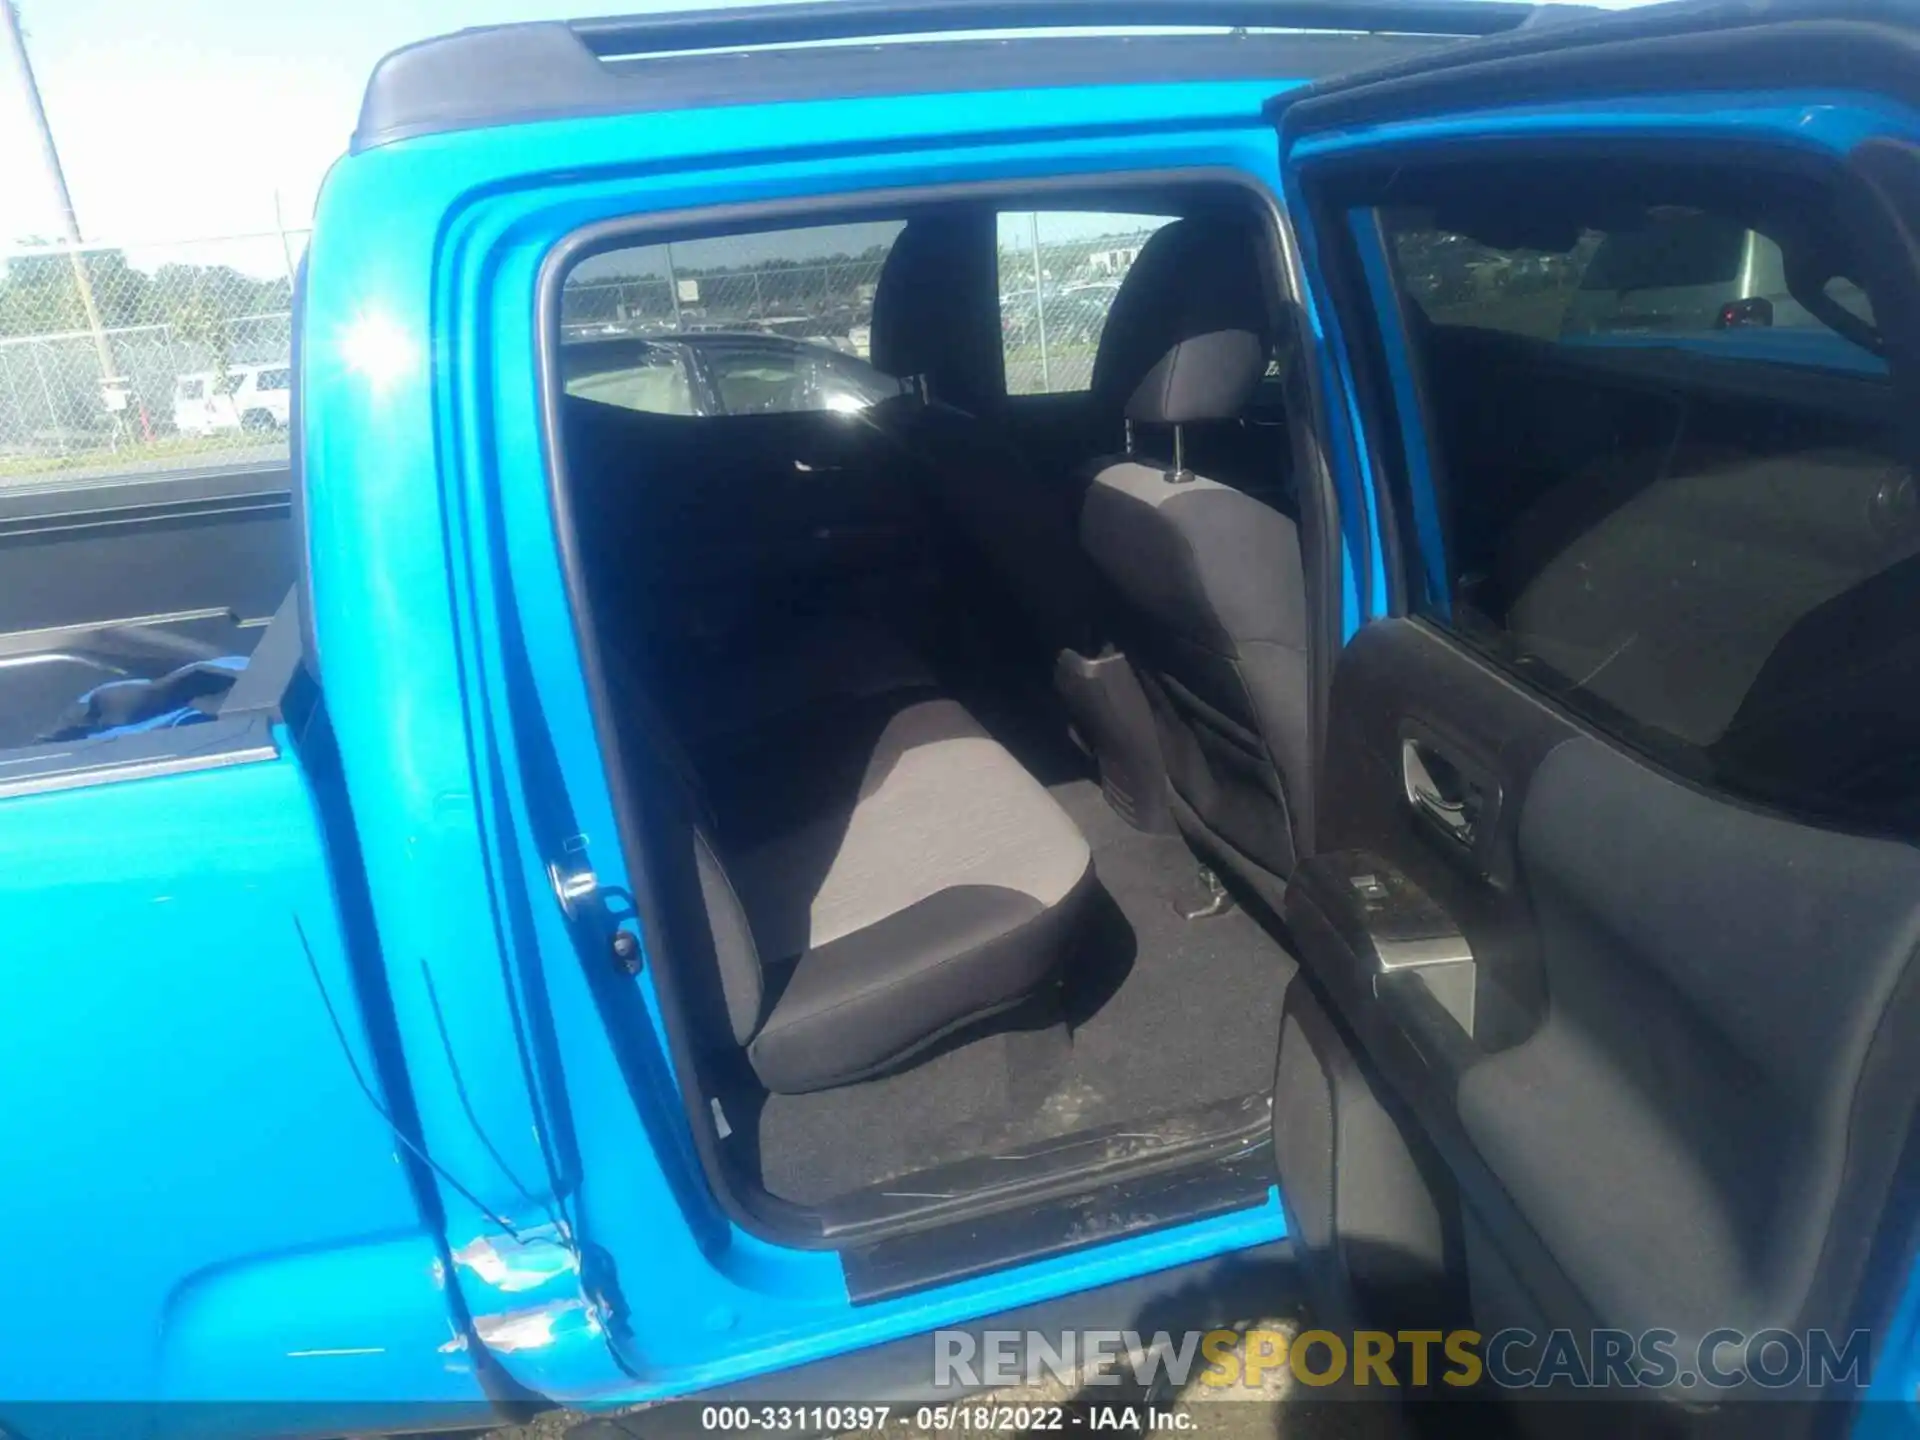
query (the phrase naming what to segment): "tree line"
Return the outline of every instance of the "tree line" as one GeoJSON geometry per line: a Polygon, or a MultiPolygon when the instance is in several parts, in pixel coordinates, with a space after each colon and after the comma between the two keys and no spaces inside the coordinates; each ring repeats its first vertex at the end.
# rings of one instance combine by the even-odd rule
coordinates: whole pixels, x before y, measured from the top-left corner
{"type": "MultiPolygon", "coordinates": [[[[285,277],[264,279],[246,274],[228,265],[168,263],[149,273],[133,267],[119,250],[96,250],[80,254],[102,325],[109,329],[162,324],[172,326],[184,339],[197,340],[217,355],[225,352],[224,331],[230,322],[246,315],[286,312],[291,306],[291,286],[285,277]]],[[[83,331],[89,324],[69,255],[49,250],[8,258],[0,275],[0,339],[83,331]]]]}

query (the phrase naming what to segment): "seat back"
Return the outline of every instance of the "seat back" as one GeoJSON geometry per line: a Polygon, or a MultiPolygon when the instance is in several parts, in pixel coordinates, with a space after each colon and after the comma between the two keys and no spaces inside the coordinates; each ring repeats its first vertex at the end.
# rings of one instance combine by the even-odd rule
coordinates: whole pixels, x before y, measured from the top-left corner
{"type": "Polygon", "coordinates": [[[884,401],[868,412],[873,425],[929,478],[936,505],[957,531],[971,569],[980,573],[987,610],[999,599],[1010,631],[1031,637],[1051,653],[1094,648],[1094,577],[1074,538],[1078,496],[1038,474],[990,417],[1000,403],[1001,345],[995,299],[993,215],[984,211],[930,215],[909,221],[890,250],[876,287],[870,350],[875,366],[895,378],[916,380],[913,393],[884,401]]]}
{"type": "Polygon", "coordinates": [[[1194,473],[1182,464],[1188,428],[1235,420],[1260,381],[1270,352],[1270,303],[1259,231],[1252,222],[1224,216],[1181,220],[1155,233],[1134,269],[1156,282],[1116,308],[1096,381],[1125,394],[1125,413],[1137,436],[1136,453],[1096,465],[1079,518],[1081,544],[1115,595],[1124,645],[1141,673],[1160,735],[1176,819],[1195,839],[1254,880],[1286,878],[1305,840],[1310,758],[1306,594],[1298,530],[1292,518],[1246,492],[1194,473]]]}

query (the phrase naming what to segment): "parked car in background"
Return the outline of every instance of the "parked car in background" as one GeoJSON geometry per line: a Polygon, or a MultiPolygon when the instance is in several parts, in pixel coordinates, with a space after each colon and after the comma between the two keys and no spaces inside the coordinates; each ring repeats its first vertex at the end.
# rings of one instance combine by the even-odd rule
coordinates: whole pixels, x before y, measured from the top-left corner
{"type": "Polygon", "coordinates": [[[1091,346],[1097,343],[1118,286],[1104,283],[1047,292],[1043,306],[1037,306],[1031,292],[1001,297],[1003,339],[1008,345],[1025,347],[1045,344],[1057,347],[1091,346]]]}
{"type": "Polygon", "coordinates": [[[855,411],[900,392],[899,383],[826,341],[807,341],[760,333],[719,331],[649,336],[645,339],[581,337],[569,340],[562,353],[565,389],[571,395],[648,413],[707,416],[804,411],[855,411]]]}
{"type": "Polygon", "coordinates": [[[245,365],[229,367],[223,375],[215,370],[183,374],[176,381],[173,403],[173,426],[182,434],[206,436],[225,431],[241,431],[265,434],[284,430],[289,425],[291,397],[291,366],[285,362],[271,365],[245,365]]]}

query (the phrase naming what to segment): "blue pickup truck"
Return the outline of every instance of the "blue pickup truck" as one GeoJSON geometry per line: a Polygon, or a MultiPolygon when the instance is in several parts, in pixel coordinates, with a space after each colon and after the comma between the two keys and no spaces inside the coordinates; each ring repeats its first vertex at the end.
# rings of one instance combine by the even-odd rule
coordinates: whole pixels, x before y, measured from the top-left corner
{"type": "Polygon", "coordinates": [[[1643,1398],[1660,1434],[1704,1432],[1761,1395],[1849,1402],[1741,1408],[1741,1435],[1912,1428],[1920,1369],[1920,1067],[1920,489],[1920,25],[1891,0],[1714,0],[1604,16],[1449,0],[853,1],[465,31],[390,55],[325,186],[300,291],[293,445],[301,578],[242,666],[152,667],[153,701],[0,754],[0,1147],[5,1179],[0,1421],[9,1435],[296,1433],[476,1427],[539,1405],[613,1406],[699,1394],[896,1394],[943,1327],[1141,1324],[1161,1292],[1276,1262],[1305,1277],[1327,1326],[1477,1331],[1483,1388],[1596,1384],[1643,1398]],[[810,291],[829,334],[743,339],[709,258],[729,254],[789,288],[867,255],[876,274],[810,291]]]}

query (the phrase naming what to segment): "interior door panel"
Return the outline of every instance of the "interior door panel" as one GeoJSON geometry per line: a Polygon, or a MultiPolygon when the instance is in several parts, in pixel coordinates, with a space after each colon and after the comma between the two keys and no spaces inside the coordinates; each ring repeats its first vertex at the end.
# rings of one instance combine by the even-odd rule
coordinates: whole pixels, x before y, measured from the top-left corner
{"type": "Polygon", "coordinates": [[[1920,848],[1797,822],[1698,789],[1573,720],[1424,621],[1397,619],[1372,623],[1351,641],[1336,671],[1321,799],[1322,850],[1286,900],[1307,972],[1347,1023],[1390,1090],[1433,1139],[1460,1188],[1479,1322],[1676,1329],[1684,1344],[1715,1327],[1847,1330],[1871,1243],[1899,1167],[1915,1104],[1897,1038],[1920,1002],[1920,848]],[[1471,1035],[1425,988],[1406,986],[1339,939],[1343,856],[1365,856],[1364,873],[1402,875],[1431,897],[1471,946],[1475,993],[1471,1035]],[[1478,814],[1470,844],[1430,822],[1409,795],[1404,749],[1410,733],[1476,767],[1499,798],[1478,814]]]}

